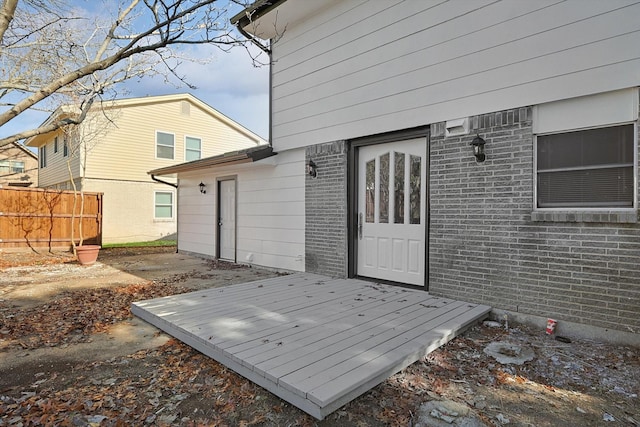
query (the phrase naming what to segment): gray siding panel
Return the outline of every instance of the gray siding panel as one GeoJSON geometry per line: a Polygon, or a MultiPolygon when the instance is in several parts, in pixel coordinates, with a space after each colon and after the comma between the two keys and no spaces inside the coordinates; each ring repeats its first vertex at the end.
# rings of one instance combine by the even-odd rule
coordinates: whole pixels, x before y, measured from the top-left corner
{"type": "Polygon", "coordinates": [[[494,2],[468,2],[412,1],[398,4],[378,1],[362,2],[354,0],[340,3],[291,28],[274,47],[273,82],[273,132],[275,149],[281,149],[402,129],[459,117],[640,85],[640,20],[640,4],[629,1],[611,1],[525,2],[510,0],[494,2]]]}

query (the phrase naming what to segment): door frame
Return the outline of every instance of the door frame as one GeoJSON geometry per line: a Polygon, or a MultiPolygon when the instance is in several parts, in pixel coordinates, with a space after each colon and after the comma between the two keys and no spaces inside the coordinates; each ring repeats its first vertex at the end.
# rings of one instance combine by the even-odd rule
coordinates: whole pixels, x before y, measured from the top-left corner
{"type": "Polygon", "coordinates": [[[237,262],[237,219],[238,215],[237,210],[237,197],[238,193],[237,188],[237,175],[233,175],[229,176],[225,176],[216,178],[216,212],[215,216],[216,236],[216,258],[221,259],[220,255],[221,253],[221,233],[220,231],[221,227],[220,223],[221,211],[221,202],[222,198],[221,189],[221,182],[234,181],[234,189],[235,193],[234,202],[235,200],[234,213],[235,216],[234,221],[234,248],[233,263],[237,262]]]}
{"type": "MultiPolygon", "coordinates": [[[[429,290],[429,245],[430,223],[430,125],[410,129],[348,140],[349,146],[347,156],[347,201],[348,207],[347,211],[348,257],[347,273],[349,278],[359,278],[357,271],[358,250],[357,246],[358,184],[358,156],[360,147],[397,142],[410,139],[425,138],[426,142],[425,164],[426,172],[426,203],[425,246],[425,271],[424,286],[418,286],[395,282],[384,281],[379,279],[372,279],[378,282],[385,282],[397,286],[429,290]]],[[[361,277],[366,280],[373,280],[367,277],[361,277]]]]}

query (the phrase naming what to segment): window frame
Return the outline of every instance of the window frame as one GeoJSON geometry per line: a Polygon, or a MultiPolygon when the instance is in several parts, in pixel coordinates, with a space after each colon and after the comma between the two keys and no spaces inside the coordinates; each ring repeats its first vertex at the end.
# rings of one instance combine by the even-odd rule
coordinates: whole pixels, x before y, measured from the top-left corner
{"type": "MultiPolygon", "coordinates": [[[[171,221],[175,219],[175,213],[176,199],[174,191],[160,190],[154,190],[153,207],[153,216],[154,220],[161,221],[171,221]],[[158,194],[171,194],[171,217],[158,217],[156,214],[156,210],[158,206],[157,199],[158,194]]],[[[159,206],[168,206],[170,205],[162,204],[159,206]]]]}
{"type": "Polygon", "coordinates": [[[155,133],[155,143],[154,147],[155,151],[155,158],[159,160],[171,160],[171,161],[175,160],[176,154],[176,138],[175,133],[160,130],[156,130],[155,133]],[[163,133],[164,134],[173,136],[172,156],[171,158],[161,157],[158,156],[158,146],[168,147],[167,145],[159,144],[158,139],[159,133],[163,133]]]}
{"type": "Polygon", "coordinates": [[[581,128],[565,129],[560,131],[544,132],[538,134],[534,134],[533,143],[533,194],[532,207],[534,212],[560,212],[581,213],[596,212],[633,212],[637,210],[638,206],[638,120],[581,128]],[[556,135],[574,132],[623,126],[625,125],[633,125],[633,195],[631,207],[538,207],[538,136],[556,135]]]}
{"type": "Polygon", "coordinates": [[[39,168],[42,169],[47,167],[47,149],[46,151],[47,144],[45,144],[39,147],[38,156],[39,156],[38,160],[39,168]]]}
{"type": "Polygon", "coordinates": [[[6,168],[7,170],[5,173],[0,170],[0,174],[4,174],[6,176],[16,174],[21,174],[25,173],[26,166],[24,161],[18,160],[13,160],[6,158],[4,159],[0,159],[0,168],[6,168]],[[19,170],[16,165],[22,165],[19,170]]]}
{"type": "Polygon", "coordinates": [[[202,151],[203,139],[200,137],[189,135],[185,135],[184,138],[184,161],[187,162],[198,160],[202,159],[202,151]],[[191,160],[187,160],[187,152],[190,151],[195,151],[193,150],[189,150],[187,147],[187,139],[189,138],[193,139],[197,139],[200,141],[199,158],[197,159],[191,160]]]}

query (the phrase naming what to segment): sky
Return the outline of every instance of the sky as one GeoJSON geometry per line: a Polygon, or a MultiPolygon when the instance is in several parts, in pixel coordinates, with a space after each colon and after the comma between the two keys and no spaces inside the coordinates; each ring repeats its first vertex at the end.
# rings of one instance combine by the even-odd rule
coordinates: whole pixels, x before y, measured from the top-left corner
{"type": "MultiPolygon", "coordinates": [[[[269,91],[269,65],[264,65],[257,67],[253,65],[250,55],[245,49],[235,48],[228,52],[224,52],[213,46],[198,46],[197,52],[189,52],[192,57],[207,58],[211,63],[203,64],[188,62],[182,63],[178,71],[192,85],[197,89],[190,89],[186,86],[178,87],[166,84],[162,78],[147,78],[138,83],[128,85],[129,97],[169,94],[188,92],[230,118],[266,139],[268,135],[269,91]]],[[[257,54],[257,48],[252,48],[253,54],[257,54]]]]}
{"type": "MultiPolygon", "coordinates": [[[[269,97],[269,65],[256,67],[248,52],[242,48],[233,48],[228,52],[224,52],[214,46],[204,45],[193,45],[185,54],[189,57],[204,60],[208,63],[183,62],[178,69],[179,74],[184,75],[185,79],[196,88],[192,89],[184,85],[178,87],[174,84],[166,84],[164,77],[152,78],[145,78],[140,81],[130,82],[125,85],[124,98],[182,93],[186,92],[191,94],[233,120],[267,140],[269,134],[268,123],[269,97]]],[[[9,136],[21,130],[31,129],[39,125],[48,117],[49,113],[33,111],[26,111],[0,129],[0,136],[9,136]]],[[[91,1],[72,0],[83,6],[98,4],[91,1]]],[[[260,52],[256,47],[249,45],[255,55],[260,52]]],[[[264,63],[268,62],[263,53],[259,60],[264,63]]],[[[238,5],[229,16],[241,10],[238,5]]]]}

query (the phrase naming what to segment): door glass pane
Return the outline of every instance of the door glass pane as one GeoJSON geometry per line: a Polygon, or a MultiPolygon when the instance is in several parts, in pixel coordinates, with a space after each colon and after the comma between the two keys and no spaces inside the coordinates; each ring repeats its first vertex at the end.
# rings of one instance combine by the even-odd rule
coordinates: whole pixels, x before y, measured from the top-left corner
{"type": "Polygon", "coordinates": [[[412,155],[410,157],[410,224],[420,224],[421,220],[420,216],[421,200],[421,157],[412,155]]]}
{"type": "Polygon", "coordinates": [[[172,207],[170,206],[156,206],[155,209],[155,218],[172,218],[172,207]]]}
{"type": "Polygon", "coordinates": [[[366,213],[366,217],[365,221],[368,223],[373,223],[375,219],[374,217],[375,195],[375,160],[371,160],[366,163],[366,190],[365,188],[366,196],[366,208],[365,206],[366,213]]]}
{"type": "Polygon", "coordinates": [[[389,183],[390,161],[390,154],[387,153],[380,156],[380,185],[379,208],[379,223],[389,223],[389,183]]]}
{"type": "Polygon", "coordinates": [[[156,195],[156,204],[159,205],[168,205],[172,204],[172,193],[162,192],[157,192],[156,195]]]}
{"type": "Polygon", "coordinates": [[[394,153],[395,179],[394,199],[395,203],[394,214],[394,223],[399,224],[404,224],[404,198],[405,176],[405,155],[402,153],[394,153]]]}

